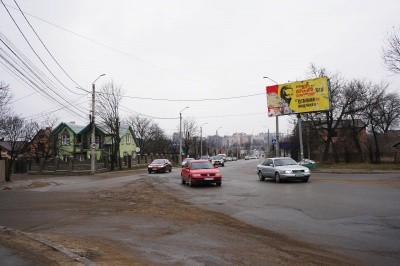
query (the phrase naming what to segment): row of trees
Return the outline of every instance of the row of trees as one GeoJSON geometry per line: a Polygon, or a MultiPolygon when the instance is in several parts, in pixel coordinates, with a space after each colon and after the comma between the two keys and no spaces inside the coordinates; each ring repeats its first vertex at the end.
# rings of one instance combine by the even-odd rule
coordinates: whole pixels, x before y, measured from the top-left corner
{"type": "MultiPolygon", "coordinates": [[[[377,84],[364,79],[345,80],[339,73],[330,74],[323,68],[319,68],[311,63],[309,70],[309,77],[313,78],[325,76],[329,78],[331,87],[330,94],[332,109],[329,111],[314,113],[307,113],[302,115],[302,120],[305,121],[314,141],[324,146],[322,160],[327,163],[329,154],[333,153],[335,162],[339,161],[338,154],[338,147],[333,141],[337,134],[338,129],[345,127],[348,129],[348,138],[355,143],[355,148],[359,157],[358,161],[362,161],[364,150],[359,136],[365,127],[374,140],[372,145],[369,144],[369,148],[371,162],[376,163],[380,163],[380,145],[378,141],[378,135],[386,133],[390,130],[399,128],[400,116],[400,96],[398,92],[392,92],[388,91],[388,84],[381,83],[377,84]]],[[[341,147],[345,149],[349,147],[345,143],[341,143],[341,147]]]]}
{"type": "MultiPolygon", "coordinates": [[[[378,84],[372,82],[366,79],[357,79],[347,80],[338,73],[330,73],[324,68],[311,64],[307,74],[309,78],[316,78],[325,76],[329,78],[331,87],[330,94],[332,109],[326,112],[312,113],[302,115],[302,119],[308,122],[307,124],[310,130],[314,132],[313,136],[317,141],[324,146],[323,153],[323,161],[328,161],[328,155],[332,149],[336,163],[338,162],[337,153],[337,145],[334,145],[333,140],[339,127],[347,126],[350,133],[348,137],[352,139],[354,143],[359,157],[359,161],[362,161],[364,151],[358,137],[361,132],[364,128],[358,123],[361,121],[368,131],[373,141],[368,147],[371,162],[376,163],[380,163],[381,159],[380,144],[377,136],[387,133],[390,129],[400,129],[400,97],[398,88],[394,93],[388,90],[389,84],[383,82],[378,84]],[[319,133],[323,130],[324,134],[319,133]]],[[[400,74],[400,28],[395,28],[387,36],[382,52],[382,59],[386,69],[396,75],[400,74]]],[[[347,143],[343,143],[345,149],[347,143]]]]}

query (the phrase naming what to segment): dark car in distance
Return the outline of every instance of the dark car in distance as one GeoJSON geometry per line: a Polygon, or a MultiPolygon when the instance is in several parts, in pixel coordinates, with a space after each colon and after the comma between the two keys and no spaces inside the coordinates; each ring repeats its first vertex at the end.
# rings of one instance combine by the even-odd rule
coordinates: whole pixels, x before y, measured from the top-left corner
{"type": "Polygon", "coordinates": [[[148,165],[148,171],[149,173],[156,172],[164,172],[164,173],[168,171],[171,172],[172,170],[172,166],[171,162],[167,159],[154,159],[153,162],[148,165]]]}
{"type": "Polygon", "coordinates": [[[191,187],[198,184],[215,184],[220,187],[222,182],[222,177],[221,172],[217,168],[219,167],[213,165],[207,160],[192,160],[187,162],[187,164],[181,170],[181,180],[182,184],[188,183],[191,187]]]}

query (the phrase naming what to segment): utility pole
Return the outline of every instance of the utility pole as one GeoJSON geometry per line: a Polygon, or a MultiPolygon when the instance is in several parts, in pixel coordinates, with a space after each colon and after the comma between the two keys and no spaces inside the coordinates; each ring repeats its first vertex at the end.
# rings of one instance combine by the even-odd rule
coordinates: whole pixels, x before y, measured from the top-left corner
{"type": "Polygon", "coordinates": [[[101,74],[92,84],[92,123],[91,142],[91,174],[94,174],[96,170],[96,166],[95,165],[96,161],[95,154],[96,145],[95,136],[95,82],[101,77],[105,75],[106,74],[101,74]]]}
{"type": "Polygon", "coordinates": [[[181,167],[182,163],[182,129],[181,131],[182,124],[181,126],[182,122],[182,112],[186,109],[190,107],[185,107],[180,113],[180,119],[179,136],[179,164],[181,167]]]}
{"type": "Polygon", "coordinates": [[[206,125],[208,123],[204,123],[204,124],[200,126],[200,145],[201,143],[200,148],[200,158],[203,154],[202,147],[202,126],[206,125]]]}

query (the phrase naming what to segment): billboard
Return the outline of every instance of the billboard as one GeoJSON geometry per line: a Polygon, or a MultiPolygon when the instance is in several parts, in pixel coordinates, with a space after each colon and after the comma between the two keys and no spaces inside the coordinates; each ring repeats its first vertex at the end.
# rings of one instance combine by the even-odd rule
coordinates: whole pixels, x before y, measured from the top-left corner
{"type": "Polygon", "coordinates": [[[329,93],[329,80],[325,77],[319,78],[271,86],[266,87],[268,110],[268,116],[277,116],[311,112],[326,111],[331,109],[329,93]]]}

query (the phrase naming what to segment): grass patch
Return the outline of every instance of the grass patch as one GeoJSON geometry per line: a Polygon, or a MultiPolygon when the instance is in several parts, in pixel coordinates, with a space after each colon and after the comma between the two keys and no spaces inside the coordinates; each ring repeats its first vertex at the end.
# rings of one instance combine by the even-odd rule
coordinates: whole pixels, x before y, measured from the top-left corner
{"type": "Polygon", "coordinates": [[[374,170],[399,170],[400,172],[400,164],[386,163],[377,164],[363,163],[316,163],[316,168],[329,169],[364,169],[369,170],[367,169],[374,170]]]}

